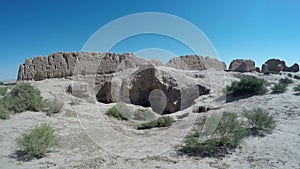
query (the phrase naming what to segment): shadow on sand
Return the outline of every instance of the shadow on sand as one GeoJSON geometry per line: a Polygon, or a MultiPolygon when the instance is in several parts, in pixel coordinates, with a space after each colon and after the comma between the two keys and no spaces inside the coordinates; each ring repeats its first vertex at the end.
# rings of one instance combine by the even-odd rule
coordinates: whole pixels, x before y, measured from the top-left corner
{"type": "Polygon", "coordinates": [[[19,151],[15,151],[12,155],[11,153],[8,157],[16,160],[19,161],[25,162],[30,161],[34,159],[35,158],[31,156],[26,154],[25,151],[21,150],[17,150],[19,151]]]}
{"type": "Polygon", "coordinates": [[[225,103],[228,103],[236,101],[242,99],[246,99],[251,97],[255,95],[251,94],[240,96],[234,96],[230,94],[228,95],[224,95],[214,100],[217,102],[220,102],[225,101],[225,103]]]}

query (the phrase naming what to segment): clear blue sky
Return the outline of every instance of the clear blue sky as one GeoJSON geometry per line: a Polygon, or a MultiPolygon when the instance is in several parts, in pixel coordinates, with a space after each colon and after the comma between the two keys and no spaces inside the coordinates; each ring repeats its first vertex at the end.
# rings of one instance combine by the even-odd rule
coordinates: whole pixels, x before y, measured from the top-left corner
{"type": "MultiPolygon", "coordinates": [[[[84,0],[0,0],[0,55],[1,59],[0,70],[0,80],[16,78],[19,64],[23,63],[26,58],[31,58],[40,55],[48,55],[54,52],[63,51],[80,51],[86,41],[93,33],[106,24],[114,20],[123,16],[139,12],[160,12],[172,14],[178,16],[187,20],[195,25],[205,33],[218,51],[220,59],[228,64],[234,59],[239,58],[247,58],[255,60],[258,67],[269,58],[276,58],[283,59],[290,65],[296,62],[300,64],[300,0],[294,0],[192,0],[187,1],[179,0],[84,0]]],[[[141,50],[144,48],[164,48],[177,55],[181,55],[188,54],[188,51],[178,43],[171,40],[159,40],[159,36],[149,36],[144,38],[138,37],[134,37],[120,43],[120,44],[112,50],[120,53],[141,50]]]]}

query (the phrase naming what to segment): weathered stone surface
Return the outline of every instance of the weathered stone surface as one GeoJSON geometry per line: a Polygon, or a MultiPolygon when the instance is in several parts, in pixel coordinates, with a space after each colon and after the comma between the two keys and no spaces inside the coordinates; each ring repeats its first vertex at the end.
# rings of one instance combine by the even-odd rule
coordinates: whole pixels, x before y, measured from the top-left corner
{"type": "Polygon", "coordinates": [[[299,65],[297,64],[295,64],[289,68],[289,71],[292,72],[298,72],[299,70],[299,65]]]}
{"type": "Polygon", "coordinates": [[[83,98],[87,98],[92,96],[91,90],[90,89],[88,85],[89,84],[83,83],[75,82],[77,83],[73,83],[67,87],[66,91],[72,95],[76,97],[83,98]]]}
{"type": "MultiPolygon", "coordinates": [[[[138,105],[146,106],[147,107],[151,106],[153,110],[159,113],[172,113],[182,109],[184,109],[192,105],[193,101],[201,95],[208,94],[210,90],[204,86],[196,83],[193,83],[194,81],[192,77],[185,76],[184,73],[176,72],[174,74],[170,74],[172,70],[156,67],[151,64],[145,64],[147,65],[142,65],[139,69],[130,73],[126,72],[127,73],[119,72],[113,77],[111,82],[107,82],[99,91],[96,97],[100,102],[108,103],[122,101],[138,105]],[[152,100],[152,102],[150,98],[155,98],[159,101],[152,100]],[[151,95],[156,97],[150,97],[151,95]],[[165,107],[162,110],[161,107],[165,107]]],[[[172,71],[174,72],[174,68],[172,71]]]]}
{"type": "Polygon", "coordinates": [[[235,60],[234,60],[230,63],[229,70],[233,71],[242,72],[250,72],[255,71],[255,62],[251,60],[237,59],[235,60]]]}
{"type": "Polygon", "coordinates": [[[61,52],[52,54],[46,57],[37,57],[33,59],[27,59],[24,64],[21,64],[19,68],[18,80],[40,80],[54,78],[64,78],[69,76],[78,75],[97,75],[109,74],[125,69],[132,68],[136,68],[140,66],[144,63],[152,63],[152,62],[156,65],[163,65],[163,63],[157,60],[148,60],[141,58],[136,57],[134,54],[130,53],[119,54],[111,53],[101,53],[79,52],[71,52],[67,53],[61,52]]]}
{"type": "MultiPolygon", "coordinates": [[[[103,53],[73,52],[70,53],[55,53],[46,57],[37,57],[33,59],[27,59],[24,64],[20,65],[19,71],[18,80],[40,80],[54,78],[66,78],[77,82],[67,87],[67,91],[74,96],[82,98],[86,98],[96,96],[97,100],[104,103],[109,103],[123,101],[129,103],[145,106],[151,106],[153,111],[160,113],[172,113],[190,107],[196,98],[209,93],[212,84],[210,81],[218,77],[207,76],[211,73],[205,73],[206,71],[221,72],[216,70],[226,70],[226,64],[210,57],[205,58],[198,56],[185,56],[172,59],[165,67],[159,60],[148,60],[136,57],[134,54],[127,53],[123,54],[103,53]],[[179,67],[175,67],[178,62],[182,62],[179,67]],[[197,70],[204,70],[200,72],[197,70]]],[[[223,85],[220,83],[213,83],[215,85],[223,85]]]]}
{"type": "Polygon", "coordinates": [[[264,63],[267,65],[268,65],[268,70],[271,71],[277,72],[277,73],[281,71],[294,72],[298,72],[299,70],[299,66],[298,64],[294,64],[294,65],[290,67],[286,66],[286,63],[285,62],[278,59],[270,59],[264,63]]]}
{"type": "Polygon", "coordinates": [[[219,71],[222,71],[226,69],[226,64],[214,58],[198,56],[199,55],[185,55],[187,56],[182,56],[171,59],[166,65],[167,66],[179,69],[190,70],[206,70],[210,68],[212,68],[219,71]]]}
{"type": "Polygon", "coordinates": [[[257,67],[255,69],[256,72],[260,73],[260,69],[261,68],[257,67]]]}
{"type": "Polygon", "coordinates": [[[106,82],[100,89],[96,96],[96,97],[99,102],[106,103],[110,103],[114,102],[112,95],[111,84],[111,82],[106,82]]]}
{"type": "Polygon", "coordinates": [[[264,64],[263,63],[261,72],[264,73],[268,71],[268,64],[264,64]]]}

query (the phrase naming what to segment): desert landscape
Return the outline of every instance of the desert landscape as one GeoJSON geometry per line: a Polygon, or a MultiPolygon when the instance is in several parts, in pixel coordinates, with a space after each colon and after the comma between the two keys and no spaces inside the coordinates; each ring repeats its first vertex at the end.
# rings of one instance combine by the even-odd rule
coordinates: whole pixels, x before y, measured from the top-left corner
{"type": "MultiPolygon", "coordinates": [[[[293,169],[300,168],[299,158],[300,130],[300,106],[299,102],[300,78],[299,67],[297,63],[289,67],[284,61],[277,59],[269,59],[259,68],[254,61],[249,59],[235,59],[228,65],[221,61],[213,58],[196,55],[179,56],[172,59],[165,64],[158,60],[148,60],[131,53],[120,54],[107,52],[103,53],[89,52],[60,52],[44,56],[40,56],[27,60],[19,66],[17,83],[1,83],[1,102],[0,137],[0,168],[6,169],[11,168],[116,168],[120,169],[135,168],[160,169],[185,168],[226,169],[237,168],[250,169],[293,169]],[[57,145],[50,148],[43,154],[29,155],[25,145],[18,141],[22,135],[43,124],[47,124],[52,128],[59,141],[57,145]],[[25,83],[38,91],[42,99],[47,105],[35,110],[31,108],[27,110],[19,112],[15,105],[7,103],[11,95],[15,93],[16,87],[25,83]],[[228,127],[232,127],[227,133],[226,141],[220,141],[220,133],[228,127]],[[193,142],[192,133],[198,134],[200,139],[193,142]],[[258,113],[257,121],[251,122],[254,113],[258,113]],[[256,127],[260,121],[263,127],[256,127]],[[227,116],[228,111],[232,116],[227,116]],[[8,110],[8,114],[2,115],[8,110]]],[[[22,101],[28,105],[26,99],[22,101]]]]}

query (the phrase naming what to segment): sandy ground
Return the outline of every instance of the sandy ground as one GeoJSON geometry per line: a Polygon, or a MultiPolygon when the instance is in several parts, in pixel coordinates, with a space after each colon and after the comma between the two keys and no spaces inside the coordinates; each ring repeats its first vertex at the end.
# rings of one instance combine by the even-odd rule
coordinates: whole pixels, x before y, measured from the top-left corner
{"type": "MultiPolygon", "coordinates": [[[[264,137],[250,137],[245,139],[237,150],[221,159],[193,157],[178,154],[175,147],[180,144],[185,134],[191,129],[191,125],[197,116],[202,115],[191,113],[192,107],[176,114],[190,113],[188,117],[177,121],[169,128],[153,129],[149,131],[137,131],[131,125],[126,122],[122,122],[108,117],[104,113],[114,104],[108,104],[94,103],[90,100],[83,100],[77,105],[70,105],[70,103],[75,98],[65,93],[65,88],[71,81],[64,79],[54,79],[32,83],[42,91],[43,97],[48,98],[58,97],[65,102],[62,112],[50,117],[42,112],[26,112],[14,115],[8,120],[0,120],[0,168],[6,169],[13,168],[27,169],[32,168],[99,168],[108,169],[112,168],[121,169],[133,168],[134,169],[144,168],[151,169],[155,168],[162,169],[177,168],[234,169],[241,168],[245,169],[249,168],[254,169],[295,169],[300,168],[300,136],[300,97],[293,92],[293,87],[300,83],[300,80],[294,80],[294,84],[290,85],[286,93],[277,95],[269,94],[261,96],[255,96],[226,103],[222,100],[211,101],[218,97],[209,98],[210,104],[221,106],[224,111],[242,112],[243,110],[258,107],[263,108],[272,113],[277,121],[277,125],[273,133],[264,137]],[[17,151],[16,138],[26,131],[41,123],[47,123],[54,127],[55,131],[61,138],[60,142],[61,146],[51,151],[45,158],[28,160],[17,151]]],[[[284,75],[275,75],[265,77],[268,81],[275,82],[284,75]]],[[[229,76],[237,76],[232,73],[228,73],[229,76]]],[[[201,99],[198,99],[197,104],[201,104],[201,99]]],[[[215,110],[212,110],[206,113],[211,113],[215,110]]]]}

